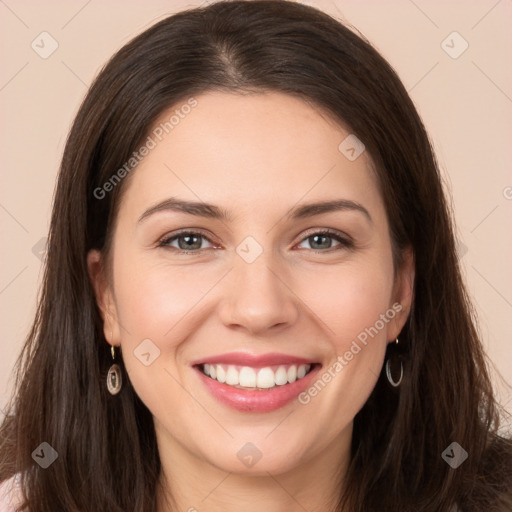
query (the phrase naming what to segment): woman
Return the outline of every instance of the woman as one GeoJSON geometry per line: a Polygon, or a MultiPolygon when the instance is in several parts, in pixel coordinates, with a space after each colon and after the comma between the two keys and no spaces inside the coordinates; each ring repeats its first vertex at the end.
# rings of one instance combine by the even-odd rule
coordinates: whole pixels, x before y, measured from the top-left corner
{"type": "Polygon", "coordinates": [[[95,80],[76,118],[65,149],[54,202],[43,288],[35,321],[22,355],[17,392],[1,429],[0,479],[30,511],[232,511],[236,510],[383,511],[512,510],[512,441],[498,434],[499,414],[456,256],[452,223],[432,149],[418,114],[396,74],[370,44],[315,8],[278,0],[222,2],[176,14],[154,25],[119,51],[95,80]]]}

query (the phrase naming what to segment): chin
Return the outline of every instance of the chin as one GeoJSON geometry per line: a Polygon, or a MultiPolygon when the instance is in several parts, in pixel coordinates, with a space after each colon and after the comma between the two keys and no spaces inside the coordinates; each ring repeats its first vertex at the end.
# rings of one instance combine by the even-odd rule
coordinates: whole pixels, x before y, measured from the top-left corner
{"type": "Polygon", "coordinates": [[[292,471],[303,463],[305,458],[305,451],[298,451],[298,446],[293,443],[281,443],[272,442],[264,436],[257,438],[253,435],[252,440],[230,440],[229,445],[223,445],[219,442],[218,449],[214,454],[210,450],[203,455],[204,459],[214,466],[223,471],[236,474],[255,476],[263,476],[283,474],[292,471]]]}

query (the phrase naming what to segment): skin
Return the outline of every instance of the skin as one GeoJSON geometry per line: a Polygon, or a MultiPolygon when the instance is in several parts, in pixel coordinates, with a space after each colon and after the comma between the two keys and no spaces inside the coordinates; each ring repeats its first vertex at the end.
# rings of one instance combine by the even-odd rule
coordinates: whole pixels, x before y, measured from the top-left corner
{"type": "MultiPolygon", "coordinates": [[[[367,152],[350,162],[337,148],[350,132],[318,109],[297,98],[274,92],[245,95],[214,92],[197,96],[198,104],[142,161],[126,183],[113,237],[111,276],[106,273],[102,254],[94,250],[88,254],[89,271],[103,316],[106,340],[121,348],[128,375],[138,395],[153,414],[163,468],[158,510],[282,512],[330,510],[340,493],[348,461],[353,421],[374,387],[383,364],[386,344],[397,338],[409,314],[415,269],[409,250],[394,280],[391,244],[387,217],[367,152]],[[217,401],[205,388],[190,363],[201,358],[236,351],[258,354],[274,352],[311,358],[327,368],[350,348],[352,341],[397,302],[403,307],[306,406],[296,400],[276,411],[264,413],[238,412],[217,401]],[[170,197],[215,204],[231,213],[232,219],[224,221],[165,210],[138,220],[147,209],[170,197]],[[300,204],[344,198],[358,202],[370,212],[371,222],[359,211],[336,211],[296,220],[286,219],[287,212],[300,204]],[[157,246],[160,239],[181,229],[203,230],[192,254],[179,254],[179,238],[169,242],[171,248],[157,246]],[[141,341],[149,337],[161,353],[148,367],[132,354],[141,341]],[[264,250],[251,264],[237,254],[236,247],[250,235],[264,250]],[[236,454],[248,441],[254,444],[263,456],[252,468],[242,464],[236,454]],[[353,239],[354,247],[346,247],[332,237],[316,242],[309,237],[327,227],[353,239]],[[177,509],[166,504],[164,486],[172,487],[177,509]]],[[[157,123],[170,118],[174,105],[157,123]]]]}

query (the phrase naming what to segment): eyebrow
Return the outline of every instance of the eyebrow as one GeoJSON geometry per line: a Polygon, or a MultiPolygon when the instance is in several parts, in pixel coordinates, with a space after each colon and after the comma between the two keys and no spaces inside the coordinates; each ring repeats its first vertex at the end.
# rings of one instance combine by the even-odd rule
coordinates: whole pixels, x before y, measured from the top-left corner
{"type": "MultiPolygon", "coordinates": [[[[139,223],[156,213],[166,211],[173,211],[185,213],[192,215],[220,220],[229,222],[234,219],[229,211],[212,204],[201,202],[182,200],[172,197],[161,202],[147,209],[139,218],[139,223]]],[[[373,220],[367,209],[359,203],[351,200],[344,199],[311,203],[301,205],[290,210],[285,217],[290,220],[294,220],[306,218],[326,213],[338,211],[355,211],[363,213],[368,220],[373,224],[373,220]]]]}

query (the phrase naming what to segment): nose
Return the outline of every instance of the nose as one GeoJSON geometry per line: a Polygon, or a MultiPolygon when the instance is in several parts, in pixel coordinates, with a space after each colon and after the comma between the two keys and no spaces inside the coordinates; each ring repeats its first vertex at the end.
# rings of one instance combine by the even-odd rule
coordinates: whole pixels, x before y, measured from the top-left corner
{"type": "Polygon", "coordinates": [[[285,272],[272,259],[270,253],[264,252],[253,262],[249,264],[241,258],[235,257],[234,267],[229,274],[229,285],[225,291],[226,294],[219,307],[219,312],[222,322],[228,327],[242,329],[253,335],[260,335],[270,330],[284,329],[295,322],[299,313],[298,305],[300,301],[287,282],[285,272]]]}

